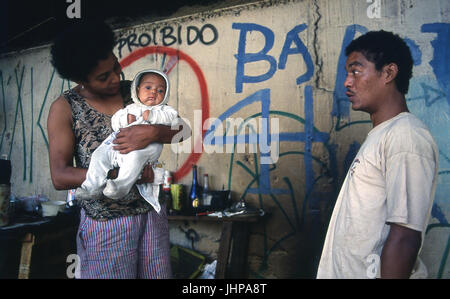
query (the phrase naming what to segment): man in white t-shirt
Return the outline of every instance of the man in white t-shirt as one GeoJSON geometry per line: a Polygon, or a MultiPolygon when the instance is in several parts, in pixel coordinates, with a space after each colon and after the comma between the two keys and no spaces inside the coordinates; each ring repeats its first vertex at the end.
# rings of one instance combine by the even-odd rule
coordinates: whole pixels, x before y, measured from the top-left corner
{"type": "Polygon", "coordinates": [[[373,126],[350,167],[336,202],[329,225],[316,278],[399,278],[426,277],[427,273],[425,267],[418,257],[431,211],[436,186],[438,163],[438,152],[437,147],[427,127],[416,117],[408,111],[405,98],[412,73],[413,61],[408,47],[400,37],[389,32],[378,31],[365,34],[353,41],[346,49],[347,59],[346,63],[347,77],[344,84],[353,109],[369,113],[373,126]]]}

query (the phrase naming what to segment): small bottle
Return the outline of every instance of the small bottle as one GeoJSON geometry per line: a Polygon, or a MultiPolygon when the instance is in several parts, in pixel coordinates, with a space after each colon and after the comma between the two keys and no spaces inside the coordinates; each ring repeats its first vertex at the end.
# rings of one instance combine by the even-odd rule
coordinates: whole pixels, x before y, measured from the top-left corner
{"type": "Polygon", "coordinates": [[[190,191],[189,200],[189,209],[191,214],[194,215],[197,213],[200,205],[200,186],[197,179],[197,166],[193,164],[193,177],[190,191]]]}
{"type": "Polygon", "coordinates": [[[203,182],[202,199],[202,205],[206,206],[210,206],[211,204],[210,200],[208,199],[209,185],[209,178],[208,174],[204,174],[203,177],[203,182]]]}
{"type": "Polygon", "coordinates": [[[9,200],[9,205],[8,209],[9,221],[10,224],[15,222],[16,210],[17,199],[13,193],[10,193],[9,200]]]}
{"type": "Polygon", "coordinates": [[[162,187],[163,195],[164,200],[166,204],[167,213],[168,215],[172,215],[173,213],[172,200],[171,189],[172,177],[169,171],[167,169],[164,173],[164,182],[162,187]]]}
{"type": "Polygon", "coordinates": [[[67,194],[66,201],[66,206],[69,208],[75,206],[75,197],[76,189],[70,189],[67,194]]]}

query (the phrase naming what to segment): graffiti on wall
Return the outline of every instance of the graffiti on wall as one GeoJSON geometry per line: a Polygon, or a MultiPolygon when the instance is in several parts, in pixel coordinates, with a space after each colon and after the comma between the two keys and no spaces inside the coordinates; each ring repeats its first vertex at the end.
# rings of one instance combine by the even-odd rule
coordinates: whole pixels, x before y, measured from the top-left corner
{"type": "Polygon", "coordinates": [[[160,29],[154,28],[149,32],[145,32],[138,34],[133,33],[123,38],[118,39],[117,44],[117,49],[119,58],[122,58],[122,51],[124,48],[131,52],[137,48],[159,46],[168,47],[176,45],[181,45],[184,43],[189,46],[198,43],[205,45],[212,45],[217,41],[219,36],[217,28],[211,24],[205,24],[201,27],[193,26],[187,26],[185,29],[182,25],[174,26],[166,26],[160,29]]]}
{"type": "MultiPolygon", "coordinates": [[[[25,65],[20,68],[16,68],[13,75],[5,76],[0,69],[0,81],[2,100],[2,104],[4,120],[2,133],[0,141],[0,152],[11,157],[15,143],[20,143],[19,147],[21,148],[23,160],[23,169],[22,173],[23,181],[33,182],[33,165],[36,157],[33,156],[34,150],[33,146],[37,142],[43,142],[48,149],[48,138],[44,127],[46,122],[43,118],[44,109],[48,109],[47,105],[49,92],[52,87],[54,88],[54,81],[55,69],[52,73],[46,89],[45,95],[35,96],[36,91],[34,85],[39,78],[36,78],[34,67],[27,68],[25,65]],[[15,80],[16,98],[6,96],[6,86],[14,86],[11,80],[15,80]],[[13,113],[8,113],[6,106],[7,102],[13,103],[12,108],[13,113]],[[16,134],[17,130],[21,131],[21,140],[16,142],[16,134]],[[29,105],[30,114],[24,114],[24,105],[29,105]],[[27,87],[30,97],[25,99],[22,96],[27,87]],[[29,78],[29,85],[25,83],[24,77],[29,78]],[[30,123],[30,130],[28,135],[26,127],[30,123]],[[35,129],[39,130],[38,138],[35,135],[35,129]],[[8,137],[9,145],[4,141],[8,137]],[[8,115],[12,116],[12,119],[8,119],[8,115]],[[43,99],[40,103],[39,99],[43,99]],[[29,139],[26,138],[29,134],[29,139]],[[38,113],[37,117],[34,115],[38,113]]],[[[66,80],[62,80],[61,87],[61,93],[63,90],[66,82],[69,89],[71,83],[66,80]]]]}
{"type": "MultiPolygon", "coordinates": [[[[271,200],[283,216],[289,229],[269,246],[264,235],[264,257],[257,274],[263,277],[269,257],[278,247],[298,235],[303,226],[307,210],[316,208],[319,200],[326,198],[332,203],[338,189],[338,169],[347,169],[361,145],[356,140],[349,144],[344,161],[337,162],[336,145],[330,139],[331,133],[355,126],[369,123],[369,121],[348,121],[350,110],[343,82],[345,78],[345,60],[344,49],[357,35],[368,31],[366,27],[357,24],[346,27],[337,66],[331,117],[336,118],[336,124],[327,132],[320,131],[315,125],[313,87],[307,83],[314,76],[314,64],[309,51],[298,34],[309,29],[305,23],[294,26],[287,33],[283,34],[281,52],[276,57],[272,52],[276,33],[270,28],[256,23],[234,23],[230,26],[238,36],[235,53],[229,53],[235,59],[235,93],[242,98],[226,108],[215,118],[222,123],[227,123],[227,119],[250,105],[259,109],[240,124],[232,138],[214,136],[217,127],[202,128],[200,139],[193,142],[207,146],[228,145],[235,147],[242,143],[257,147],[251,136],[259,140],[264,139],[268,143],[296,142],[305,150],[280,152],[278,157],[283,160],[293,156],[301,156],[304,164],[303,174],[305,186],[303,195],[295,194],[293,185],[297,183],[295,178],[283,177],[284,188],[274,188],[270,179],[270,173],[276,169],[277,164],[262,163],[262,159],[270,157],[253,152],[254,168],[250,169],[244,162],[235,159],[235,153],[231,153],[228,174],[228,188],[232,188],[232,174],[238,170],[248,174],[248,182],[240,197],[244,199],[249,194],[256,194],[262,209],[266,200],[271,200]],[[244,91],[246,86],[270,81],[276,72],[285,69],[288,63],[288,58],[300,60],[305,64],[305,69],[286,84],[303,88],[302,97],[297,100],[304,102],[304,115],[272,109],[273,101],[270,88],[262,88],[248,95],[244,91]],[[302,130],[273,132],[268,130],[258,131],[251,121],[258,118],[269,119],[269,117],[285,118],[296,122],[302,130]],[[252,30],[261,33],[264,45],[258,53],[248,53],[249,34],[252,30]],[[269,66],[267,72],[257,75],[247,75],[246,65],[259,61],[267,62],[269,66]],[[320,180],[330,180],[334,182],[332,191],[319,194],[314,191],[320,180]],[[329,156],[326,162],[312,152],[312,143],[319,143],[325,148],[329,156]],[[289,197],[288,202],[279,200],[281,196],[289,197]],[[244,133],[248,129],[253,135],[244,133]],[[321,169],[318,174],[314,169],[321,169]]],[[[11,156],[15,143],[20,147],[23,158],[22,181],[33,183],[34,143],[39,142],[49,146],[42,113],[49,107],[49,91],[70,88],[70,82],[63,80],[60,84],[56,83],[54,69],[51,74],[44,94],[37,96],[34,84],[38,79],[34,67],[23,66],[13,70],[11,74],[4,74],[0,69],[0,92],[4,117],[1,130],[0,151],[11,156]],[[24,106],[29,105],[29,114],[24,113],[24,106]],[[7,114],[7,100],[9,108],[14,110],[7,114]],[[29,97],[23,98],[25,88],[29,97]],[[7,86],[16,90],[6,91],[7,86]],[[15,134],[22,136],[19,141],[15,134]]],[[[201,63],[197,63],[194,58],[180,50],[170,47],[175,45],[200,43],[206,46],[212,46],[220,37],[215,25],[206,24],[200,27],[167,26],[161,29],[139,34],[134,33],[120,39],[116,46],[123,69],[148,55],[159,55],[161,63],[158,67],[169,75],[180,61],[187,63],[196,76],[201,96],[202,123],[209,118],[209,99],[207,81],[201,69],[201,63]],[[123,56],[123,50],[131,53],[123,56]]],[[[433,71],[432,75],[412,81],[407,100],[416,110],[411,112],[423,113],[422,119],[431,119],[433,115],[427,115],[427,110],[436,107],[448,116],[450,107],[450,63],[448,59],[450,24],[442,23],[422,24],[421,33],[432,33],[437,36],[432,40],[433,58],[429,63],[433,71]]],[[[438,187],[447,190],[450,163],[446,133],[439,130],[438,124],[427,123],[437,140],[441,156],[439,174],[442,179],[438,187]]],[[[431,216],[439,222],[429,226],[427,232],[439,227],[450,227],[441,205],[449,202],[437,193],[431,216]]],[[[199,162],[202,152],[192,153],[176,172],[175,177],[180,180],[189,173],[190,165],[199,162]]],[[[404,37],[411,49],[416,67],[424,63],[420,49],[413,39],[404,37]]],[[[443,274],[449,250],[448,242],[441,260],[438,276],[443,274]]]]}

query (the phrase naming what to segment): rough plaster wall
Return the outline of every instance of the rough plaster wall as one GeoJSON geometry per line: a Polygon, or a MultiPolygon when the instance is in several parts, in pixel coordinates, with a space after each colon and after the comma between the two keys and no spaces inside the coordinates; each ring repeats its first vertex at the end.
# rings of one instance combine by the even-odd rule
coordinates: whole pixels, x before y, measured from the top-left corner
{"type": "MultiPolygon", "coordinates": [[[[262,115],[268,117],[271,128],[279,124],[279,132],[273,132],[272,141],[279,139],[279,156],[274,164],[263,164],[257,147],[247,143],[234,146],[235,141],[229,140],[222,146],[216,138],[216,153],[174,153],[173,148],[167,144],[161,159],[169,170],[175,171],[179,182],[189,184],[191,179],[189,163],[196,162],[200,167],[200,175],[208,172],[213,189],[232,188],[235,201],[243,197],[248,204],[265,210],[271,216],[263,223],[252,225],[249,252],[249,277],[283,278],[312,277],[315,273],[329,214],[348,166],[371,127],[367,114],[350,110],[342,86],[345,71],[340,66],[345,60],[342,50],[354,37],[368,30],[382,29],[396,32],[408,41],[415,59],[414,74],[407,97],[410,110],[429,126],[440,150],[439,178],[434,208],[422,255],[431,277],[450,277],[449,268],[445,263],[448,254],[449,184],[449,73],[449,2],[444,0],[422,1],[405,0],[401,1],[326,0],[306,1],[266,1],[180,17],[118,30],[119,43],[114,50],[123,66],[124,77],[131,80],[137,71],[149,67],[168,70],[172,86],[170,102],[191,125],[194,130],[193,137],[179,146],[190,149],[202,141],[199,124],[208,117],[218,118],[225,128],[226,118],[249,119],[243,131],[236,130],[230,136],[257,132],[261,138],[266,135],[257,121],[262,115]],[[258,77],[258,82],[246,82],[245,76],[258,77]],[[244,63],[245,58],[254,58],[255,62],[244,63]],[[195,39],[197,32],[203,32],[202,38],[195,39]]],[[[48,46],[11,54],[0,59],[0,137],[0,153],[11,155],[13,167],[12,191],[19,196],[44,194],[54,199],[63,199],[67,193],[53,190],[49,176],[46,120],[50,103],[63,91],[74,84],[60,79],[50,64],[48,46]]],[[[191,247],[181,229],[194,228],[201,237],[195,248],[215,259],[220,235],[220,226],[200,223],[171,223],[171,242],[191,247]]],[[[211,152],[214,146],[211,138],[204,143],[205,151],[211,152]]]]}

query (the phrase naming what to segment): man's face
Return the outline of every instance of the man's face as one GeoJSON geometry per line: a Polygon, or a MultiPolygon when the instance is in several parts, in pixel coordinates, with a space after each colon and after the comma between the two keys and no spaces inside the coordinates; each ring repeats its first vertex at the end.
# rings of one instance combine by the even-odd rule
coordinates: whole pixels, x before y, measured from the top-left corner
{"type": "Polygon", "coordinates": [[[138,97],[141,102],[145,105],[150,106],[154,106],[160,104],[164,99],[166,91],[166,83],[164,79],[160,75],[149,73],[151,74],[146,74],[142,76],[141,80],[138,87],[138,97]]]}
{"type": "Polygon", "coordinates": [[[83,85],[91,91],[99,95],[104,96],[112,96],[117,94],[120,90],[120,74],[122,70],[116,56],[111,52],[105,60],[100,60],[97,65],[90,73],[87,78],[87,82],[82,82],[83,85]]]}
{"type": "Polygon", "coordinates": [[[381,103],[379,96],[383,86],[381,78],[381,72],[377,71],[375,67],[375,64],[367,60],[363,54],[359,52],[352,52],[348,57],[346,63],[347,76],[344,84],[347,89],[346,95],[349,97],[349,100],[352,104],[352,109],[363,111],[370,113],[375,112],[381,103]]]}

